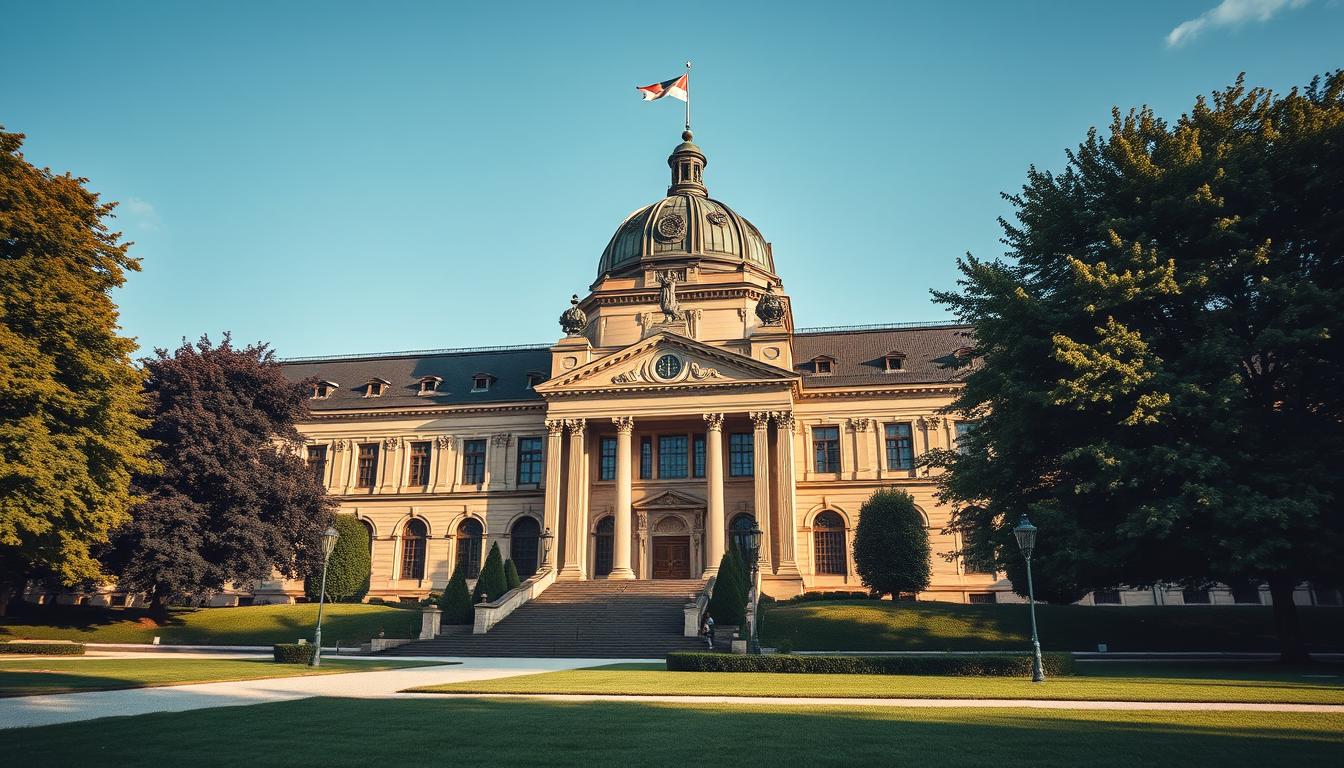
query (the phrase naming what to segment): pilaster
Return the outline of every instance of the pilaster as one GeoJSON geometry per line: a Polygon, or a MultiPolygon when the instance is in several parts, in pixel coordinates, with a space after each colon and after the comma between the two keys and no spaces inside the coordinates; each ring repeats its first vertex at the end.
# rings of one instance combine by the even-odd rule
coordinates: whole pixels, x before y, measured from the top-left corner
{"type": "Polygon", "coordinates": [[[584,563],[583,540],[587,538],[586,521],[586,499],[587,481],[585,443],[586,419],[571,419],[564,422],[569,434],[569,484],[566,509],[564,563],[556,578],[574,580],[586,578],[584,563]]]}

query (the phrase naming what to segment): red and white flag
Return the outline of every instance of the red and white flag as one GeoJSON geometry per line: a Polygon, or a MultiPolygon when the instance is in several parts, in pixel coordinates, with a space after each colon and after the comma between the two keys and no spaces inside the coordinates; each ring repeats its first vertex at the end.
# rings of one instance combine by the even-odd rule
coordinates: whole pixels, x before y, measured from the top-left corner
{"type": "Polygon", "coordinates": [[[645,101],[655,100],[670,96],[683,102],[688,101],[688,91],[689,85],[688,74],[684,74],[677,78],[637,88],[637,90],[645,101]]]}

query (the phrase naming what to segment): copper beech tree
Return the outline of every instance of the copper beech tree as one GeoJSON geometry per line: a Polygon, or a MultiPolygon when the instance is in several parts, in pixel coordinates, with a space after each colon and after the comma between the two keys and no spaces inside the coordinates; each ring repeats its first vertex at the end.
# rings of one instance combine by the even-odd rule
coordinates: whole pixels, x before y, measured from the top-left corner
{"type": "Polygon", "coordinates": [[[1268,585],[1284,660],[1301,660],[1307,653],[1294,604],[1294,589],[1304,582],[1338,586],[1344,534],[1344,395],[1344,71],[1337,71],[1283,95],[1238,83],[1197,102],[1170,124],[1146,108],[1115,113],[1107,131],[1092,130],[1059,173],[1031,169],[1022,192],[1009,196],[1017,221],[1003,223],[1008,260],[963,259],[959,291],[935,294],[975,329],[963,390],[950,410],[980,419],[955,450],[934,453],[929,462],[942,467],[941,497],[954,506],[951,528],[963,535],[966,557],[999,562],[1024,594],[1023,565],[1010,531],[1023,512],[1040,528],[1033,564],[1038,595],[1067,602],[1092,589],[1172,583],[1201,588],[1213,582],[1268,585]]]}
{"type": "Polygon", "coordinates": [[[294,423],[306,416],[309,382],[289,381],[266,345],[234,347],[227,333],[217,346],[204,337],[195,344],[185,342],[173,352],[161,349],[145,362],[151,422],[146,434],[156,442],[154,453],[161,471],[136,477],[135,486],[143,500],[133,508],[130,522],[117,531],[105,560],[123,588],[150,594],[152,608],[161,613],[171,597],[200,598],[230,586],[266,579],[276,572],[292,577],[313,572],[320,563],[320,535],[332,523],[332,503],[296,451],[301,439],[294,423]]]}
{"type": "Polygon", "coordinates": [[[131,504],[130,475],[149,471],[148,442],[141,435],[141,373],[133,364],[135,341],[118,333],[118,313],[110,295],[140,263],[128,254],[129,244],[106,226],[114,208],[85,187],[86,180],[32,166],[20,152],[23,135],[0,130],[0,615],[29,580],[38,579],[68,586],[102,576],[93,550],[106,541],[109,531],[125,521],[131,504]]]}

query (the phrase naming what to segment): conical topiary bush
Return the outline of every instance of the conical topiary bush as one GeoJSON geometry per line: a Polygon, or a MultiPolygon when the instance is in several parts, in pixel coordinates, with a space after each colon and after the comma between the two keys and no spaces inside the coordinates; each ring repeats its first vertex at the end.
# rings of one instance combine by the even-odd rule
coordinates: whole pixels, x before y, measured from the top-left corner
{"type": "Polygon", "coordinates": [[[483,594],[486,600],[492,601],[502,596],[508,589],[507,579],[503,565],[503,560],[496,541],[492,546],[483,565],[472,594],[472,600],[473,604],[481,602],[483,594]]]}
{"type": "Polygon", "coordinates": [[[474,613],[472,597],[467,587],[466,580],[463,568],[459,565],[455,570],[448,584],[440,598],[439,605],[442,612],[441,623],[445,625],[455,625],[472,624],[474,620],[474,613]]]}
{"type": "Polygon", "coordinates": [[[522,583],[517,569],[512,559],[505,560],[505,572],[507,589],[511,591],[522,583]]]}

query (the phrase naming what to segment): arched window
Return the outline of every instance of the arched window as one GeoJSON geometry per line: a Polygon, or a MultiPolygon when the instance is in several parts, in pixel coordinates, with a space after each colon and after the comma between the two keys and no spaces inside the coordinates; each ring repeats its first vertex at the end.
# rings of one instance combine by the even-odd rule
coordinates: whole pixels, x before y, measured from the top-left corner
{"type": "Polygon", "coordinates": [[[729,527],[730,547],[735,544],[745,558],[748,553],[750,532],[755,526],[755,520],[753,516],[745,513],[737,514],[731,521],[729,527]]]}
{"type": "Polygon", "coordinates": [[[517,520],[512,527],[510,533],[510,556],[521,579],[526,579],[534,575],[538,568],[538,549],[540,530],[539,524],[535,518],[526,516],[517,520]]]}
{"type": "Polygon", "coordinates": [[[818,514],[813,522],[814,556],[814,566],[816,574],[846,575],[845,529],[843,519],[834,511],[827,510],[818,514]]]}
{"type": "Polygon", "coordinates": [[[464,569],[464,576],[469,579],[475,579],[480,575],[483,535],[483,525],[474,518],[467,518],[460,523],[457,530],[457,567],[464,569]]]}
{"type": "Polygon", "coordinates": [[[427,530],[424,522],[417,518],[413,518],[404,525],[402,536],[402,546],[401,579],[424,579],[427,530]]]}
{"type": "Polygon", "coordinates": [[[600,521],[596,527],[595,556],[595,576],[602,577],[609,575],[613,568],[614,524],[614,517],[608,516],[600,521]]]}

